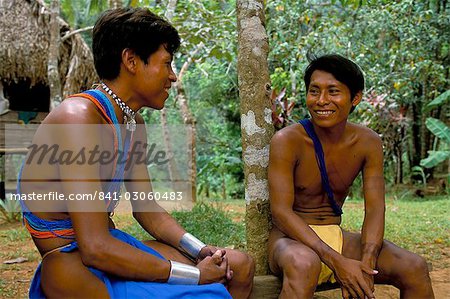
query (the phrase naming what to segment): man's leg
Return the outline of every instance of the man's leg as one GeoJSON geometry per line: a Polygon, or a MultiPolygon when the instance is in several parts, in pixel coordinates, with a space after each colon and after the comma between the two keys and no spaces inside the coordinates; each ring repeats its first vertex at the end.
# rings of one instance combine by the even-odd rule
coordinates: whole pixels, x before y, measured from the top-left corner
{"type": "MultiPolygon", "coordinates": [[[[233,298],[248,298],[252,290],[254,271],[255,266],[252,258],[248,255],[239,251],[230,249],[218,248],[226,251],[226,253],[231,270],[233,270],[233,277],[231,281],[228,285],[228,290],[233,298]]],[[[157,251],[167,259],[168,259],[192,265],[194,264],[176,249],[168,245],[155,241],[146,241],[145,244],[157,251]]]]}
{"type": "MultiPolygon", "coordinates": [[[[400,290],[401,298],[423,298],[425,299],[434,298],[431,282],[426,261],[418,255],[401,248],[390,242],[385,240],[379,255],[376,268],[379,272],[375,277],[375,283],[392,285],[396,287],[400,290]]],[[[360,260],[361,256],[361,234],[344,232],[344,238],[343,255],[347,257],[360,260]]]]}
{"type": "Polygon", "coordinates": [[[255,269],[255,265],[253,259],[247,254],[237,250],[227,249],[220,248],[226,250],[230,267],[233,271],[233,277],[231,281],[228,285],[228,289],[233,298],[248,298],[252,290],[253,284],[253,280],[255,269]]]}
{"type": "Polygon", "coordinates": [[[312,298],[316,289],[321,268],[321,260],[313,250],[301,243],[286,237],[273,238],[273,231],[269,243],[269,263],[271,270],[274,274],[283,276],[282,290],[279,298],[312,298]]]}
{"type": "Polygon", "coordinates": [[[65,253],[55,252],[46,257],[43,262],[41,276],[41,287],[47,298],[107,298],[109,297],[107,289],[104,283],[99,279],[82,263],[79,251],[73,251],[75,252],[65,253]]]}

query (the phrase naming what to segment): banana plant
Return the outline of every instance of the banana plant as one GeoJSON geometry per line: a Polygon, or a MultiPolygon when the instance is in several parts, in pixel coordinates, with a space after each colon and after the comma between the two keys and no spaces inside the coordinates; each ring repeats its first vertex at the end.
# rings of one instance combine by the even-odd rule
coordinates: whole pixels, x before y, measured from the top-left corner
{"type": "MultiPolygon", "coordinates": [[[[431,117],[427,118],[425,123],[427,128],[441,141],[441,145],[439,150],[428,151],[428,157],[421,160],[420,165],[426,168],[431,168],[436,166],[441,163],[450,159],[450,127],[440,120],[435,118],[431,117]]],[[[428,104],[428,108],[432,108],[443,104],[450,101],[450,89],[439,96],[434,100],[428,104]]]]}
{"type": "Polygon", "coordinates": [[[438,150],[428,151],[429,156],[421,160],[420,165],[426,168],[431,168],[436,166],[442,162],[450,159],[450,128],[446,124],[439,120],[431,117],[426,119],[426,125],[429,130],[437,137],[441,140],[441,147],[444,149],[438,150]]]}

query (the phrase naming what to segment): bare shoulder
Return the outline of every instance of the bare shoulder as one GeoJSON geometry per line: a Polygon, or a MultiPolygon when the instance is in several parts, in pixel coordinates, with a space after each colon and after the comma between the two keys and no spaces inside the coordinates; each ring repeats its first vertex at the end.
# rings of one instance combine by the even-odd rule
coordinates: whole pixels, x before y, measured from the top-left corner
{"type": "Polygon", "coordinates": [[[64,100],[61,104],[51,111],[44,121],[43,123],[48,124],[94,124],[105,123],[105,119],[103,118],[102,114],[97,106],[89,100],[85,98],[79,97],[72,97],[64,100]]]}
{"type": "Polygon", "coordinates": [[[348,127],[353,135],[357,137],[358,141],[363,143],[367,145],[381,145],[381,139],[378,133],[367,127],[362,125],[348,122],[348,127]]]}
{"type": "Polygon", "coordinates": [[[293,124],[291,125],[286,127],[276,132],[272,138],[271,143],[271,145],[280,145],[282,146],[297,145],[304,140],[305,134],[304,130],[300,124],[293,124]]]}
{"type": "Polygon", "coordinates": [[[294,124],[286,127],[275,133],[271,140],[270,147],[270,164],[278,163],[280,160],[289,162],[289,164],[296,163],[302,155],[305,147],[305,142],[308,142],[306,137],[306,133],[303,128],[300,124],[294,124]]]}

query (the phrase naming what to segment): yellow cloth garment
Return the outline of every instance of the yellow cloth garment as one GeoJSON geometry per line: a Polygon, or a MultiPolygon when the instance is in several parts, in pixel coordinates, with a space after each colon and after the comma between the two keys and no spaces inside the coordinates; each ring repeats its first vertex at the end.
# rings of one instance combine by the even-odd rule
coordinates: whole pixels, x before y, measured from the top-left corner
{"type": "MultiPolygon", "coordinates": [[[[343,236],[342,231],[339,225],[309,225],[315,232],[319,237],[325,243],[336,251],[341,254],[343,245],[343,236]]],[[[321,265],[321,271],[319,276],[318,285],[327,282],[335,283],[336,281],[333,271],[327,266],[322,262],[321,265]]]]}

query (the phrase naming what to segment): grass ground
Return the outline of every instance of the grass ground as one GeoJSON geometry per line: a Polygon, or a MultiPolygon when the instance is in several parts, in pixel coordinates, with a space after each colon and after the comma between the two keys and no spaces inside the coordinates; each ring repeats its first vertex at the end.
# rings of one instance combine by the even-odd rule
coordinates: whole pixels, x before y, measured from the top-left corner
{"type": "MultiPolygon", "coordinates": [[[[386,229],[385,238],[390,240],[399,245],[422,255],[433,264],[432,278],[435,287],[448,287],[448,277],[450,265],[450,200],[445,197],[436,197],[417,200],[413,198],[401,200],[386,200],[386,229]],[[445,274],[433,275],[441,272],[445,274]]],[[[209,202],[197,206],[193,212],[177,212],[173,215],[191,232],[209,243],[245,249],[245,230],[244,226],[245,202],[241,200],[229,200],[225,201],[209,202]]],[[[29,284],[40,257],[27,232],[20,223],[9,224],[4,222],[0,218],[0,298],[26,298],[29,284]],[[12,259],[24,256],[29,261],[19,264],[2,264],[6,260],[12,259]]],[[[353,231],[359,231],[363,220],[363,201],[352,200],[347,202],[344,207],[343,224],[344,228],[353,231]]],[[[147,235],[140,229],[130,215],[117,214],[113,217],[118,227],[142,239],[148,239],[147,235]]]]}

